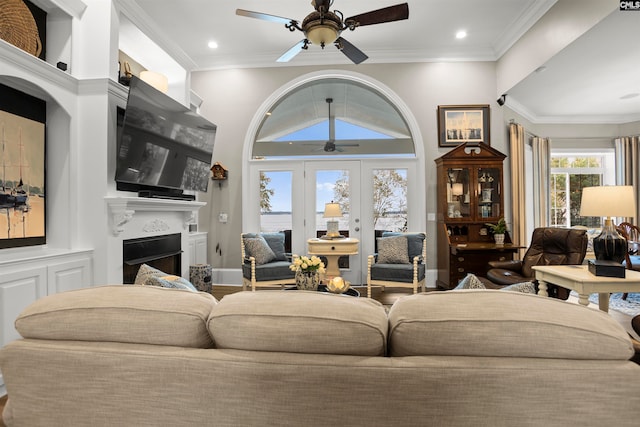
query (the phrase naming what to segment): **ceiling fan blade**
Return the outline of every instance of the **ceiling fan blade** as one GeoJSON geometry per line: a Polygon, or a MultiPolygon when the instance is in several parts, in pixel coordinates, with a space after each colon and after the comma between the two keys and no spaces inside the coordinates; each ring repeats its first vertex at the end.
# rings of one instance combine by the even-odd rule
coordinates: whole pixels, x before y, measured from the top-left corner
{"type": "Polygon", "coordinates": [[[236,9],[236,15],[254,18],[272,22],[285,24],[285,25],[293,22],[298,23],[295,20],[288,18],[257,12],[240,9],[236,9]]]}
{"type": "Polygon", "coordinates": [[[302,50],[306,40],[304,39],[297,43],[288,50],[280,57],[277,60],[277,62],[287,62],[294,58],[302,50]]]}
{"type": "Polygon", "coordinates": [[[409,15],[408,3],[404,3],[368,12],[345,19],[345,25],[352,26],[354,22],[356,26],[363,26],[408,19],[409,15]]]}
{"type": "Polygon", "coordinates": [[[339,37],[335,43],[339,50],[349,58],[354,64],[359,64],[369,58],[364,52],[363,52],[352,44],[342,37],[339,37]]]}

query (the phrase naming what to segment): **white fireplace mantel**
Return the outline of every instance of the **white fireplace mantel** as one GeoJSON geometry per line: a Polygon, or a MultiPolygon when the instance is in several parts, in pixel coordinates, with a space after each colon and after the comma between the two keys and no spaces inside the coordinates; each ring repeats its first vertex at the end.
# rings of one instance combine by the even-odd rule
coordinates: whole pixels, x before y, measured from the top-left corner
{"type": "Polygon", "coordinates": [[[185,229],[193,220],[197,211],[207,203],[203,202],[167,199],[132,197],[105,197],[105,201],[107,205],[111,230],[115,236],[119,236],[124,230],[127,223],[131,221],[137,212],[182,212],[185,229]]]}

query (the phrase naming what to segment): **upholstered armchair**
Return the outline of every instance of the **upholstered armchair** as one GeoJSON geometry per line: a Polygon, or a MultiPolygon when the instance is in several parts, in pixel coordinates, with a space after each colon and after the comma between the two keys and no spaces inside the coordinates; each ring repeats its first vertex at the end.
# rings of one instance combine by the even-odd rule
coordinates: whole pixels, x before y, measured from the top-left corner
{"type": "MultiPolygon", "coordinates": [[[[577,229],[543,227],[534,229],[532,236],[531,243],[522,260],[494,261],[489,262],[490,268],[487,273],[487,278],[493,283],[500,286],[505,286],[528,281],[535,282],[535,275],[532,267],[539,265],[575,265],[582,264],[586,253],[588,239],[585,230],[577,229]]],[[[567,290],[550,285],[549,294],[558,298],[567,299],[569,294],[567,290]]]]}
{"type": "Polygon", "coordinates": [[[424,292],[426,269],[425,265],[426,253],[426,234],[422,232],[414,233],[384,232],[381,237],[377,238],[377,253],[368,256],[367,277],[367,297],[371,297],[371,285],[386,287],[412,287],[415,294],[419,286],[424,292]]]}
{"type": "Polygon", "coordinates": [[[250,287],[253,292],[257,286],[282,286],[290,284],[295,284],[295,274],[290,268],[292,261],[292,254],[285,252],[285,232],[277,232],[275,233],[241,233],[241,240],[242,271],[243,279],[243,291],[250,287]]]}

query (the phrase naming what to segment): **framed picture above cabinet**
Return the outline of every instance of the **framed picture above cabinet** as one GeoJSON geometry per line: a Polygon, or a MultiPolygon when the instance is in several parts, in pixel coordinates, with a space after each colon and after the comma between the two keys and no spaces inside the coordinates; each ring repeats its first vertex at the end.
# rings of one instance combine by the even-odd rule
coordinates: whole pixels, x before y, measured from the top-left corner
{"type": "Polygon", "coordinates": [[[24,246],[44,245],[46,241],[46,140],[45,136],[46,126],[46,102],[0,83],[0,158],[0,249],[24,246]]]}
{"type": "Polygon", "coordinates": [[[490,146],[490,108],[487,103],[486,105],[442,105],[438,106],[438,135],[439,146],[444,147],[454,147],[464,143],[483,143],[490,146]]]}

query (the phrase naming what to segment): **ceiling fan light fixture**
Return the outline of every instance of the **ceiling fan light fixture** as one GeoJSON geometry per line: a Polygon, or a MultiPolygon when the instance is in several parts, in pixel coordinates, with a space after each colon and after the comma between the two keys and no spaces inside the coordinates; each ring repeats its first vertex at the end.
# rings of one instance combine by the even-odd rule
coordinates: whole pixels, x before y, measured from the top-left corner
{"type": "Polygon", "coordinates": [[[337,39],[339,35],[337,30],[333,26],[329,25],[318,25],[309,29],[306,34],[306,38],[313,44],[323,46],[331,44],[337,39]]]}

